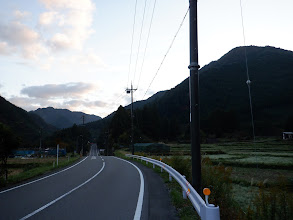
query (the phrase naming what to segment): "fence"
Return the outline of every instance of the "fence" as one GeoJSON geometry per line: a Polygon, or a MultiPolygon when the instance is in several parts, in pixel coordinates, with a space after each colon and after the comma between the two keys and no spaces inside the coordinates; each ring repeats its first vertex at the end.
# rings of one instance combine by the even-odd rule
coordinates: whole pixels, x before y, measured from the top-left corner
{"type": "Polygon", "coordinates": [[[208,195],[205,196],[206,203],[191,185],[185,178],[186,177],[182,175],[170,166],[160,161],[146,157],[135,155],[126,154],[127,157],[131,157],[134,158],[139,159],[142,161],[146,161],[146,163],[150,163],[153,164],[154,169],[156,165],[157,166],[161,168],[162,173],[164,169],[168,174],[169,172],[169,181],[172,181],[172,177],[173,178],[179,183],[182,188],[183,197],[186,198],[188,197],[192,204],[195,209],[201,218],[203,220],[220,220],[220,218],[219,207],[215,207],[213,204],[209,204],[208,201],[208,195]]]}

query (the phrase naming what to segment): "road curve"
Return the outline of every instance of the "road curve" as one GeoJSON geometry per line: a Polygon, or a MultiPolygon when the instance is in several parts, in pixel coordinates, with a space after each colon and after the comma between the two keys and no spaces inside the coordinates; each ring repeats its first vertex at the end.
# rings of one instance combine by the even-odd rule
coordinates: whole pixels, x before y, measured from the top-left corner
{"type": "MultiPolygon", "coordinates": [[[[89,157],[81,163],[76,166],[61,173],[39,181],[0,194],[0,219],[101,219],[133,219],[137,208],[137,203],[140,192],[140,187],[141,181],[139,172],[133,165],[119,159],[112,157],[107,157],[103,158],[92,152],[89,157]]],[[[92,149],[96,148],[95,145],[92,149]]]]}

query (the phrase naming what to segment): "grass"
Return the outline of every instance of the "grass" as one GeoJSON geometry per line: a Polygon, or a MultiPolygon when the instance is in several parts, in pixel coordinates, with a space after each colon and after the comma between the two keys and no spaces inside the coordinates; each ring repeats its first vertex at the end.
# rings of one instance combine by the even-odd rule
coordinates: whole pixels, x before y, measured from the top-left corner
{"type": "MultiPolygon", "coordinates": [[[[265,139],[258,138],[255,143],[247,141],[240,142],[236,142],[228,140],[221,140],[215,144],[201,144],[202,160],[210,160],[212,166],[209,168],[204,168],[202,173],[204,184],[209,184],[213,187],[212,190],[220,200],[230,200],[230,202],[218,201],[215,204],[219,204],[218,202],[224,202],[220,206],[221,219],[286,219],[287,214],[293,212],[293,142],[273,138],[265,139]],[[223,212],[228,217],[230,210],[239,210],[239,212],[235,211],[236,218],[222,217],[223,212]],[[226,169],[231,170],[226,180],[222,182],[226,169]],[[221,188],[221,184],[227,184],[228,188],[221,188]],[[230,204],[235,208],[229,208],[230,204]]],[[[165,162],[176,156],[179,160],[178,165],[184,175],[189,172],[182,164],[190,162],[190,144],[168,143],[171,148],[170,156],[161,156],[165,162]]],[[[188,213],[182,206],[180,201],[181,193],[180,188],[177,193],[173,192],[171,195],[178,210],[183,210],[188,213]]]]}
{"type": "Polygon", "coordinates": [[[73,157],[60,157],[58,161],[58,168],[56,165],[56,159],[55,157],[43,158],[32,158],[28,159],[14,158],[9,158],[8,163],[8,178],[6,182],[2,178],[0,181],[0,186],[6,186],[14,184],[33,178],[54,170],[62,168],[67,166],[77,161],[80,157],[79,156],[75,156],[73,157]],[[55,166],[53,166],[54,161],[55,162],[55,166]]]}

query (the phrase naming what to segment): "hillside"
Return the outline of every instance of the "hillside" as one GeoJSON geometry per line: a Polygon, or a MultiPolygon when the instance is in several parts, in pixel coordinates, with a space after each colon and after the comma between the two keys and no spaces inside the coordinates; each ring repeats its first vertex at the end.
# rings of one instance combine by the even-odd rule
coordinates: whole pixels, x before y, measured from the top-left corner
{"type": "MultiPolygon", "coordinates": [[[[256,128],[260,133],[264,133],[263,129],[269,129],[276,126],[282,129],[288,117],[293,111],[293,104],[292,100],[293,94],[293,69],[292,65],[293,61],[293,52],[267,46],[267,47],[248,46],[247,49],[247,54],[249,73],[251,82],[251,90],[254,116],[256,123],[256,128]]],[[[246,74],[244,52],[244,47],[237,47],[230,51],[217,61],[211,63],[200,70],[199,87],[200,85],[200,103],[201,119],[203,120],[208,118],[212,112],[219,110],[236,112],[237,118],[243,126],[248,126],[250,122],[250,115],[248,89],[246,83],[247,79],[246,74]]],[[[170,117],[175,117],[188,124],[189,116],[189,83],[187,79],[169,91],[157,102],[161,114],[170,117]]],[[[201,127],[207,126],[203,123],[201,127]]]]}
{"type": "Polygon", "coordinates": [[[52,126],[45,123],[43,119],[38,116],[34,114],[31,114],[20,108],[7,101],[7,100],[0,96],[0,122],[10,127],[13,132],[19,137],[21,138],[21,147],[25,147],[27,146],[32,147],[32,144],[38,144],[40,137],[40,129],[42,129],[42,135],[43,137],[47,136],[57,130],[56,128],[52,126]]]}
{"type": "MultiPolygon", "coordinates": [[[[244,47],[237,47],[230,51],[218,60],[211,63],[201,68],[199,72],[201,129],[207,134],[216,133],[220,135],[223,133],[239,131],[245,132],[247,136],[251,134],[249,98],[248,94],[246,70],[245,66],[244,47]]],[[[249,72],[251,82],[251,90],[256,132],[256,135],[279,135],[282,130],[284,130],[289,117],[293,115],[293,104],[292,100],[293,94],[293,52],[268,46],[264,47],[246,46],[249,72]]],[[[155,98],[151,97],[141,108],[136,108],[135,115],[135,125],[142,133],[155,140],[174,139],[188,139],[189,131],[189,80],[188,78],[172,89],[165,91],[155,98]]],[[[98,123],[101,130],[103,120],[98,123]]],[[[137,103],[143,103],[146,101],[140,101],[137,103]]],[[[104,123],[107,127],[108,123],[104,123]]]]}
{"type": "Polygon", "coordinates": [[[95,115],[91,115],[80,112],[73,112],[69,110],[65,109],[56,109],[52,107],[47,107],[49,108],[40,108],[34,111],[30,112],[33,113],[41,117],[45,122],[54,126],[61,129],[63,128],[67,128],[72,126],[75,124],[79,125],[83,123],[83,115],[85,118],[85,123],[89,123],[95,121],[97,121],[101,119],[101,117],[95,115]]]}

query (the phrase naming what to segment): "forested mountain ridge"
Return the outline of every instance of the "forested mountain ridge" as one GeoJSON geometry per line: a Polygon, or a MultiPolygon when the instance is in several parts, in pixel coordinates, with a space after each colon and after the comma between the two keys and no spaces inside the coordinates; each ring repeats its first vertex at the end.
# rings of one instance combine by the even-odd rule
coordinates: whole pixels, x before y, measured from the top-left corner
{"type": "Polygon", "coordinates": [[[0,96],[0,122],[5,125],[9,127],[14,133],[14,134],[20,138],[21,147],[33,147],[32,144],[38,144],[40,139],[40,134],[44,137],[52,133],[58,129],[44,122],[44,120],[38,116],[34,114],[29,113],[26,111],[16,106],[9,102],[4,98],[0,96]]]}
{"type": "MultiPolygon", "coordinates": [[[[218,60],[214,61],[200,69],[199,74],[201,129],[207,134],[216,134],[218,137],[226,133],[241,131],[241,136],[251,135],[251,121],[249,99],[247,83],[247,76],[245,56],[245,48],[247,55],[248,72],[251,83],[251,94],[256,132],[256,135],[280,135],[281,131],[286,129],[290,117],[293,113],[293,52],[268,46],[264,47],[248,46],[234,48],[218,60]]],[[[136,136],[146,136],[154,140],[175,140],[184,139],[188,140],[189,130],[189,79],[187,78],[175,87],[163,93],[159,97],[139,108],[135,109],[134,118],[137,134],[136,136]]]]}
{"type": "Polygon", "coordinates": [[[54,126],[61,129],[63,128],[67,128],[72,126],[75,124],[79,125],[83,123],[83,115],[85,118],[85,123],[88,123],[99,120],[102,118],[100,117],[95,115],[91,115],[80,112],[73,112],[69,110],[65,109],[56,109],[52,107],[48,107],[46,108],[40,108],[34,111],[30,111],[35,114],[36,114],[42,118],[45,122],[54,126]]]}
{"type": "MultiPolygon", "coordinates": [[[[271,47],[262,47],[246,46],[247,54],[248,71],[251,82],[251,90],[253,109],[255,119],[260,129],[268,125],[272,126],[275,125],[282,127],[288,117],[293,111],[293,69],[292,65],[293,61],[293,52],[271,47]]],[[[217,61],[215,61],[199,70],[200,104],[201,119],[207,119],[211,113],[217,110],[229,111],[231,110],[235,111],[241,123],[249,122],[250,115],[248,89],[246,83],[247,79],[244,53],[245,55],[244,47],[237,47],[230,51],[217,61]]],[[[166,92],[164,96],[157,102],[161,114],[170,117],[178,115],[179,119],[188,122],[189,118],[189,85],[188,78],[174,88],[166,92]]],[[[207,126],[203,124],[203,127],[207,126]]]]}

